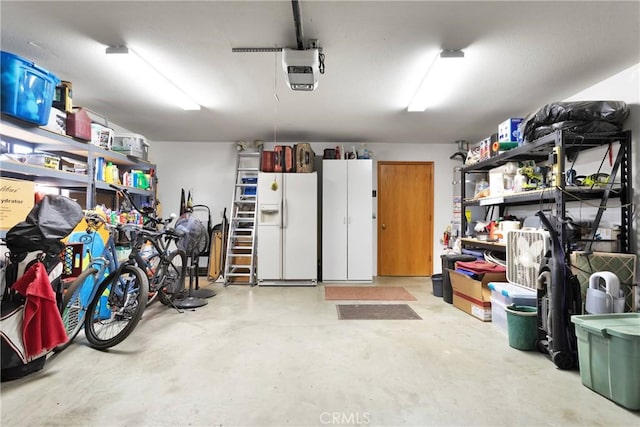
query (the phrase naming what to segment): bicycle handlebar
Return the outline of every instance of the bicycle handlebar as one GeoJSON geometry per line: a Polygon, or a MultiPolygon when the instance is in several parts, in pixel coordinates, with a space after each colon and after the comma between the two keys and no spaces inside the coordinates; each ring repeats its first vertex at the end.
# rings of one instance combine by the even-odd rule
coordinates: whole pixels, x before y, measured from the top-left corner
{"type": "Polygon", "coordinates": [[[117,191],[117,193],[122,195],[131,205],[133,209],[145,217],[146,221],[145,226],[151,223],[152,226],[162,225],[163,227],[173,221],[173,218],[168,218],[163,220],[162,218],[158,218],[152,215],[153,209],[146,210],[138,207],[133,200],[130,193],[127,188],[121,187],[113,184],[109,184],[110,187],[117,191]]]}

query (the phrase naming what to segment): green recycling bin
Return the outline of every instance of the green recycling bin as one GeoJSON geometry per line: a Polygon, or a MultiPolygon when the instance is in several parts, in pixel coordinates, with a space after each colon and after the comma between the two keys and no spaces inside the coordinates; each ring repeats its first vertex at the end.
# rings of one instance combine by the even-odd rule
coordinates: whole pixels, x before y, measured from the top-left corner
{"type": "Polygon", "coordinates": [[[505,307],[507,314],[508,340],[511,347],[521,350],[535,350],[537,338],[537,308],[535,307],[510,305],[505,307]]]}

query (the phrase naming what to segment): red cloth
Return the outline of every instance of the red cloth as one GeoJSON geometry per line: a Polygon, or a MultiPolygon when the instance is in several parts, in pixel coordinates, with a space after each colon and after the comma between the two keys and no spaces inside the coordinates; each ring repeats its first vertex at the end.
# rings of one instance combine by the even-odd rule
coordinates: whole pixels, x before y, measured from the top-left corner
{"type": "Polygon", "coordinates": [[[61,344],[67,342],[68,338],[59,312],[56,303],[56,299],[46,269],[42,263],[37,262],[26,271],[22,277],[15,282],[12,288],[26,297],[23,321],[23,342],[27,358],[39,356],[61,344]]]}
{"type": "Polygon", "coordinates": [[[488,273],[492,272],[499,273],[506,272],[506,268],[502,266],[484,261],[467,261],[469,262],[461,261],[456,261],[456,268],[462,269],[478,274],[488,273]]]}

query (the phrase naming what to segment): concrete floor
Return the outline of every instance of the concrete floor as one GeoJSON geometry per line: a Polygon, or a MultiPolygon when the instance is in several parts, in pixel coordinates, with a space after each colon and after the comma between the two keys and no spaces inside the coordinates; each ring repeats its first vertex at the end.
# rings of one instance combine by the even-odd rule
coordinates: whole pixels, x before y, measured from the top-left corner
{"type": "Polygon", "coordinates": [[[338,321],[334,302],[324,300],[323,286],[309,288],[259,287],[209,285],[220,292],[206,307],[180,314],[157,303],[148,308],[140,325],[125,342],[105,353],[87,347],[83,332],[66,351],[49,359],[43,371],[23,379],[1,384],[1,426],[311,426],[334,425],[417,426],[520,426],[543,425],[574,426],[640,426],[640,412],[630,412],[583,386],[578,371],[560,371],[542,354],[509,348],[506,336],[490,323],[483,323],[431,295],[430,280],[422,278],[386,278],[375,281],[379,285],[404,285],[418,300],[409,304],[424,320],[390,321],[338,321]]]}

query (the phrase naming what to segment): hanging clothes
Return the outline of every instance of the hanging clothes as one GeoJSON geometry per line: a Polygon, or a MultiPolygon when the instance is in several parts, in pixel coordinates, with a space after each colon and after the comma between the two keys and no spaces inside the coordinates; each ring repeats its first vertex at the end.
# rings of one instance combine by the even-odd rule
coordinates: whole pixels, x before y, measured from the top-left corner
{"type": "Polygon", "coordinates": [[[14,283],[12,288],[26,297],[24,308],[22,335],[26,356],[29,359],[35,358],[68,341],[68,339],[61,316],[56,304],[56,297],[51,285],[44,263],[37,262],[28,269],[21,278],[14,283]]]}

